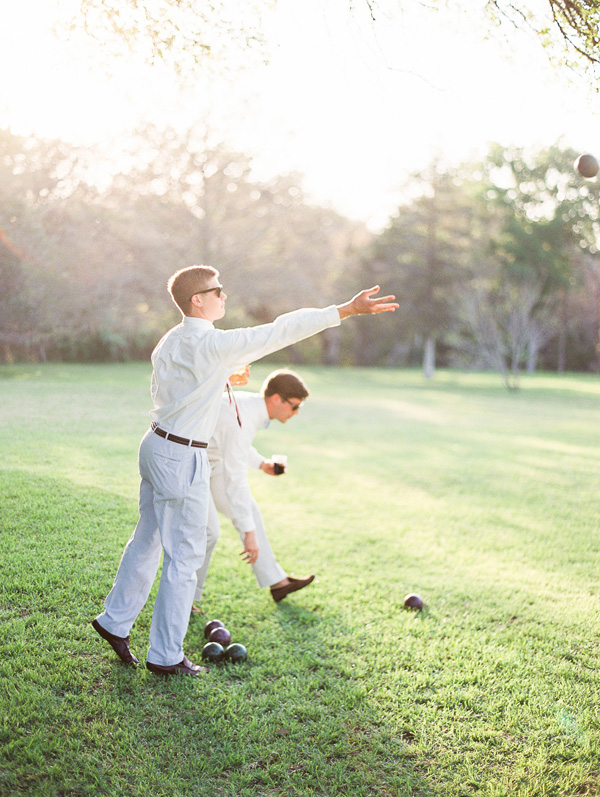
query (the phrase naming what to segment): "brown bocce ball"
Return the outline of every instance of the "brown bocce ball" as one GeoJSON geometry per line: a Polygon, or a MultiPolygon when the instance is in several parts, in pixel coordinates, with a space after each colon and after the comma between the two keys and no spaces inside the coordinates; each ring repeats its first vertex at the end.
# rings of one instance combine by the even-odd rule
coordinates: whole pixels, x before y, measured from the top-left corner
{"type": "Polygon", "coordinates": [[[422,610],[423,606],[423,600],[418,594],[414,593],[410,593],[405,596],[404,601],[404,608],[422,610]]]}
{"type": "Polygon", "coordinates": [[[581,154],[575,162],[575,167],[580,174],[585,178],[589,179],[595,177],[599,171],[599,164],[597,159],[591,154],[581,154]]]}

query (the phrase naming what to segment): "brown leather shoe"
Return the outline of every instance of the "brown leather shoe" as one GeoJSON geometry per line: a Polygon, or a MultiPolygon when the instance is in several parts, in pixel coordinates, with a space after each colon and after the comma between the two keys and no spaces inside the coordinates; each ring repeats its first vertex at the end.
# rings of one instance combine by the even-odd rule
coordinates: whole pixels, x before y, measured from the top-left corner
{"type": "Polygon", "coordinates": [[[129,648],[130,636],[124,638],[113,635],[101,626],[96,619],[92,623],[93,627],[101,637],[107,641],[111,646],[123,663],[137,666],[140,662],[132,653],[129,648]]]}
{"type": "Polygon", "coordinates": [[[177,664],[169,666],[163,666],[154,664],[150,662],[146,661],[146,665],[147,669],[156,674],[164,676],[179,675],[199,676],[210,671],[208,668],[203,666],[195,665],[184,656],[183,660],[177,664]]]}
{"type": "Polygon", "coordinates": [[[315,579],[315,575],[311,575],[303,579],[299,579],[288,576],[289,583],[283,586],[277,587],[271,587],[271,594],[275,602],[279,602],[289,594],[308,586],[315,579]]]}

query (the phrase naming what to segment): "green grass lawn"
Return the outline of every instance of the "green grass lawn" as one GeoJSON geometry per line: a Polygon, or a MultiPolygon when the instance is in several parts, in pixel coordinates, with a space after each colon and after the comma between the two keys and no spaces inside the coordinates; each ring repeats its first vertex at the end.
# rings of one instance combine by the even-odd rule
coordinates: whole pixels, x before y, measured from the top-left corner
{"type": "MultiPolygon", "coordinates": [[[[205,589],[204,617],[192,617],[186,643],[188,657],[199,661],[204,620],[220,617],[250,652],[245,665],[215,665],[204,679],[159,679],[144,668],[126,669],[92,628],[137,517],[137,446],[148,423],[150,367],[140,364],[107,366],[4,366],[0,368],[0,718],[0,794],[61,795],[324,797],[371,795],[600,796],[600,536],[600,379],[593,376],[528,376],[517,393],[505,391],[496,375],[441,372],[428,384],[414,371],[301,368],[313,394],[296,419],[260,433],[256,446],[265,454],[288,453],[288,476],[274,480],[253,472],[251,482],[281,564],[297,576],[316,571],[319,581],[278,605],[257,588],[250,569],[239,560],[239,538],[226,521],[205,589]],[[403,610],[404,594],[421,593],[427,605],[421,614],[403,610]]],[[[132,649],[144,660],[153,599],[132,629],[132,649]]],[[[257,390],[270,368],[255,364],[250,387],[257,390]]]]}

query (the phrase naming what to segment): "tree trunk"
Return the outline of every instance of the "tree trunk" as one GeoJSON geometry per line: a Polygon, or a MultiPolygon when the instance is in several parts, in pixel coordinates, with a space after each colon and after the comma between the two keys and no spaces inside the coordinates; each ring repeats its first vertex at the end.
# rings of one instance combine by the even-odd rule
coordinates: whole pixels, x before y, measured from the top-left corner
{"type": "Polygon", "coordinates": [[[426,379],[432,379],[435,373],[435,338],[430,335],[425,338],[423,357],[423,374],[426,379]]]}
{"type": "Polygon", "coordinates": [[[566,306],[564,295],[561,297],[560,308],[560,323],[558,339],[557,370],[558,373],[564,373],[566,369],[566,352],[567,330],[566,306]]]}
{"type": "Polygon", "coordinates": [[[564,326],[562,323],[559,331],[558,342],[557,369],[557,373],[564,373],[566,369],[566,331],[564,326]]]}
{"type": "Polygon", "coordinates": [[[539,354],[539,339],[537,335],[532,335],[528,338],[527,347],[527,352],[526,369],[528,374],[532,374],[536,372],[539,354]]]}
{"type": "Polygon", "coordinates": [[[329,366],[335,366],[339,364],[340,352],[340,337],[338,328],[325,330],[320,336],[322,348],[322,363],[329,366]]]}

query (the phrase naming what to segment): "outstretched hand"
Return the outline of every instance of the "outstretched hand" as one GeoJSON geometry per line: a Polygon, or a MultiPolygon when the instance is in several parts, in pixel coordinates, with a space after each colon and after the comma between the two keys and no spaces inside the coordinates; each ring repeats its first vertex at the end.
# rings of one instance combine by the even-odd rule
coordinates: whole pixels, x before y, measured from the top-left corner
{"type": "Polygon", "coordinates": [[[371,298],[380,291],[380,287],[377,285],[373,287],[362,291],[353,297],[353,299],[346,303],[338,306],[338,310],[341,319],[354,315],[367,314],[377,314],[385,312],[393,312],[399,307],[398,303],[394,302],[395,296],[391,295],[375,298],[371,298]]]}

